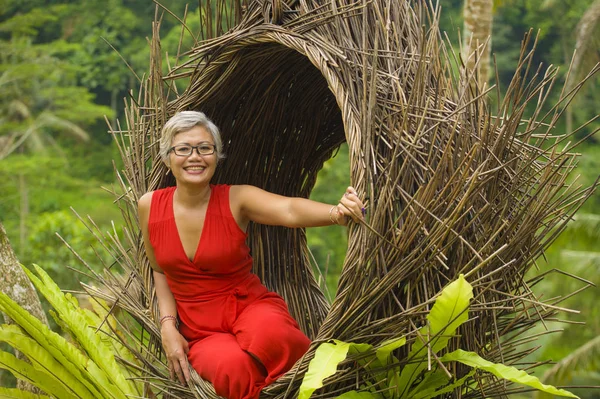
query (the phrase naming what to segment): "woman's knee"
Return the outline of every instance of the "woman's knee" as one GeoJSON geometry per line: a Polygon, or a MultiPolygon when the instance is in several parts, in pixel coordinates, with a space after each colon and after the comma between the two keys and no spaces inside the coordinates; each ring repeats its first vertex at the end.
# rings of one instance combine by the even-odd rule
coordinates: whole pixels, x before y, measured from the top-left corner
{"type": "Polygon", "coordinates": [[[191,364],[201,377],[211,382],[219,395],[230,399],[246,398],[253,394],[255,387],[260,386],[264,383],[265,376],[259,365],[251,355],[240,348],[234,336],[221,339],[213,339],[207,338],[207,342],[200,342],[192,346],[188,355],[191,364]]]}

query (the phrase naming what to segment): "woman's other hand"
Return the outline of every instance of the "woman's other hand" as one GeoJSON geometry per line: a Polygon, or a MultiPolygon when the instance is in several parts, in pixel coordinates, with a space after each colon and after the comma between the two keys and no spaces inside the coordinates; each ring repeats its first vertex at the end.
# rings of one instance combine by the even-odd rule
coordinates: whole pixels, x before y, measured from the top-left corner
{"type": "Polygon", "coordinates": [[[357,223],[364,220],[365,206],[359,197],[357,192],[354,188],[350,186],[346,190],[339,202],[337,206],[337,213],[336,222],[341,225],[346,226],[352,220],[357,223]]]}
{"type": "Polygon", "coordinates": [[[168,321],[163,324],[161,328],[162,344],[167,357],[169,370],[171,379],[175,379],[175,374],[182,384],[187,384],[190,378],[187,356],[189,350],[189,346],[186,340],[177,329],[175,323],[168,321]]]}

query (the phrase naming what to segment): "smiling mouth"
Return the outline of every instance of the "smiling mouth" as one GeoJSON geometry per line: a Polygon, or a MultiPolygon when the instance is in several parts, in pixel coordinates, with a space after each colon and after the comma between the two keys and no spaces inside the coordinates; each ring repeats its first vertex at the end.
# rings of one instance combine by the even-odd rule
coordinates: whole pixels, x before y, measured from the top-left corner
{"type": "Polygon", "coordinates": [[[189,167],[185,167],[184,170],[189,171],[203,171],[207,168],[203,166],[187,166],[189,167]]]}

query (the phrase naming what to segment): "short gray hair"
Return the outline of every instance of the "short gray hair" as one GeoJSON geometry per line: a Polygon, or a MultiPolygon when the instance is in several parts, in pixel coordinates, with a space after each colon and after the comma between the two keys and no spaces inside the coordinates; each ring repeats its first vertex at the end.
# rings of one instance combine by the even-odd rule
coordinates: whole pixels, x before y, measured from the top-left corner
{"type": "Polygon", "coordinates": [[[218,128],[204,113],[196,111],[181,111],[172,116],[165,124],[161,132],[160,145],[160,157],[168,164],[169,160],[168,156],[168,152],[171,147],[173,138],[179,133],[186,132],[196,126],[200,126],[206,129],[212,136],[216,148],[217,160],[225,158],[220,132],[218,128]]]}

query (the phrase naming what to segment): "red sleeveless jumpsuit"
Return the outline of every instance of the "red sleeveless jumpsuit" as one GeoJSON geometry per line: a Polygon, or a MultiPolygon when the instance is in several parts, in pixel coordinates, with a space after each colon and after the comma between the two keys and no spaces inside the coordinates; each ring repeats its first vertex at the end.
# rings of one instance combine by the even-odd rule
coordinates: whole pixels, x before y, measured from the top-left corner
{"type": "Polygon", "coordinates": [[[230,210],[228,185],[211,185],[211,193],[201,236],[193,261],[189,260],[184,251],[174,218],[173,205],[174,186],[153,192],[148,227],[150,239],[158,265],[162,268],[177,304],[181,334],[188,340],[190,348],[188,359],[199,375],[213,384],[217,394],[229,399],[250,399],[258,397],[262,388],[271,383],[291,368],[296,361],[308,350],[310,341],[300,330],[297,323],[291,316],[283,299],[275,293],[268,291],[251,271],[252,259],[246,242],[247,234],[241,230],[230,210]],[[249,353],[255,355],[266,368],[267,376],[260,366],[249,353]]]}

